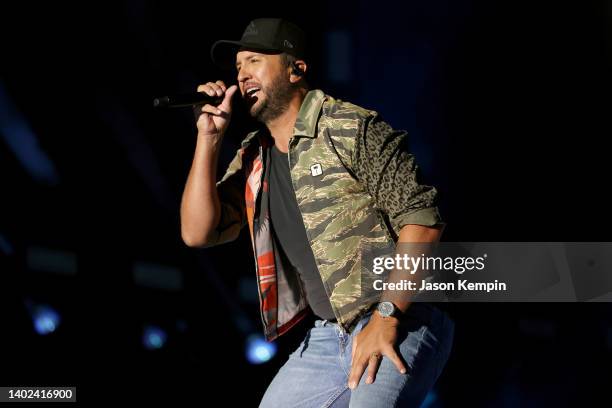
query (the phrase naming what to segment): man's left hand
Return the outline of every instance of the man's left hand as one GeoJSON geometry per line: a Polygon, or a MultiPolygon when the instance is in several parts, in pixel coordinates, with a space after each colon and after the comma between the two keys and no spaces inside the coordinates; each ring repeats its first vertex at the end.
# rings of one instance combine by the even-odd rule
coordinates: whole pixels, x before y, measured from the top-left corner
{"type": "Polygon", "coordinates": [[[348,383],[350,389],[355,389],[365,371],[366,367],[368,368],[368,376],[366,380],[366,384],[370,384],[374,382],[381,361],[383,356],[389,358],[395,365],[400,373],[405,374],[406,369],[395,348],[395,344],[397,339],[397,328],[399,324],[399,320],[394,317],[382,317],[376,310],[368,323],[362,330],[353,340],[352,349],[352,357],[351,370],[348,383]]]}

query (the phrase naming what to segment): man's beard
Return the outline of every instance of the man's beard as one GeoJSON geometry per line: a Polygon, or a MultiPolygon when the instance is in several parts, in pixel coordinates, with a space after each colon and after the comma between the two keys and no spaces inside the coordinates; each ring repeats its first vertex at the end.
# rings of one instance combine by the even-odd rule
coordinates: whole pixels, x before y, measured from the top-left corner
{"type": "Polygon", "coordinates": [[[263,100],[259,106],[250,112],[252,117],[253,117],[258,121],[265,124],[277,118],[285,112],[288,108],[289,103],[293,96],[293,92],[296,86],[279,74],[272,83],[264,92],[267,96],[265,100],[263,100]]]}

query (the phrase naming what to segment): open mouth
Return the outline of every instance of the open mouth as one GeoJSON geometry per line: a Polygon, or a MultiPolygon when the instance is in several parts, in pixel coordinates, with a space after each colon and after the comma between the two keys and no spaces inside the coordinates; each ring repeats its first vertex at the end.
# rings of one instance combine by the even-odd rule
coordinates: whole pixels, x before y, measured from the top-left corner
{"type": "Polygon", "coordinates": [[[248,88],[245,93],[245,98],[250,99],[248,98],[253,98],[257,96],[260,89],[259,87],[250,87],[252,88],[248,88]]]}

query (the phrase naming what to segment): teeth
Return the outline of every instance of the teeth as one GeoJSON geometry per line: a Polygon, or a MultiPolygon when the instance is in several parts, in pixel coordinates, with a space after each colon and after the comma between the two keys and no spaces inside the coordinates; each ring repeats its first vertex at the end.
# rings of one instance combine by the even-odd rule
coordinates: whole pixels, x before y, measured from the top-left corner
{"type": "Polygon", "coordinates": [[[258,91],[259,91],[259,88],[252,88],[246,91],[247,95],[251,96],[258,91]]]}

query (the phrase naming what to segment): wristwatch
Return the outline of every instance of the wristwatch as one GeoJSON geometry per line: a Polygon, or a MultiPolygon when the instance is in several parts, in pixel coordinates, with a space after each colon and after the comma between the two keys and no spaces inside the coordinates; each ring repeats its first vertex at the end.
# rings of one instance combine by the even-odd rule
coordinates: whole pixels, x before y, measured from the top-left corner
{"type": "Polygon", "coordinates": [[[392,302],[386,301],[382,301],[384,302],[379,302],[376,309],[380,314],[383,317],[394,317],[399,318],[403,315],[402,314],[401,310],[395,306],[392,302]]]}

